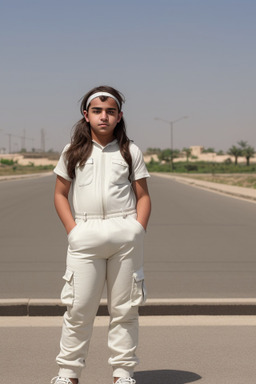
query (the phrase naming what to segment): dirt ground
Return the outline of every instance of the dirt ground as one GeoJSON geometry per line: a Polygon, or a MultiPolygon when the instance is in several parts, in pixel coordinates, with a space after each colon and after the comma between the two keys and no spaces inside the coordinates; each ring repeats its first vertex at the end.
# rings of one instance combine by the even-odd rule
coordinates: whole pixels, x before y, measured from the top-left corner
{"type": "Polygon", "coordinates": [[[232,185],[249,188],[255,188],[256,190],[256,175],[255,173],[253,174],[219,174],[209,175],[211,174],[203,175],[194,175],[188,175],[180,174],[180,176],[193,178],[206,181],[225,184],[228,185],[232,185]]]}

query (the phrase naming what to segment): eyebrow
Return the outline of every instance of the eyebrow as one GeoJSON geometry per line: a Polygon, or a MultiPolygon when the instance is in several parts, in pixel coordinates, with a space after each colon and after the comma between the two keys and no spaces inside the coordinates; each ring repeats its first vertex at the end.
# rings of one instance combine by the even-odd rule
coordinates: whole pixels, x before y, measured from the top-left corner
{"type": "Polygon", "coordinates": [[[116,111],[118,109],[116,108],[112,107],[114,108],[109,108],[95,107],[91,107],[91,109],[96,110],[102,110],[103,109],[116,111]]]}

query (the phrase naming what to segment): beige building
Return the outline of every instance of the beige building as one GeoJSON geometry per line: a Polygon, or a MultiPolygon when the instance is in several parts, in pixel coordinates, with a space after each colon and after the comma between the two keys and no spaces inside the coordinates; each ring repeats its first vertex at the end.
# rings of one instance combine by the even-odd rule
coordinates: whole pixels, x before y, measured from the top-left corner
{"type": "Polygon", "coordinates": [[[191,152],[191,156],[195,156],[199,157],[201,154],[204,147],[202,146],[190,146],[191,152]]]}

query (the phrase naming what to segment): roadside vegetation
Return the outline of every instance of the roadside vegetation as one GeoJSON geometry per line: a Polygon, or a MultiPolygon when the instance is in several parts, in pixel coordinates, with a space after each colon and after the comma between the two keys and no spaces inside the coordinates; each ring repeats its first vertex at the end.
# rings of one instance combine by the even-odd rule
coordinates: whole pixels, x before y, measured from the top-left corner
{"type": "Polygon", "coordinates": [[[11,160],[7,159],[2,159],[1,157],[0,162],[0,176],[15,175],[20,175],[36,173],[44,172],[48,172],[54,169],[54,165],[41,165],[35,166],[32,162],[27,165],[21,165],[16,161],[11,160]]]}
{"type": "MultiPolygon", "coordinates": [[[[221,150],[217,151],[213,148],[203,148],[202,153],[221,155],[228,155],[233,157],[227,157],[225,161],[221,162],[207,161],[199,161],[198,158],[192,155],[191,148],[184,148],[181,150],[175,149],[175,150],[155,148],[148,148],[145,155],[152,155],[151,159],[147,164],[148,172],[163,172],[167,173],[171,172],[184,177],[196,178],[207,181],[252,188],[256,188],[256,163],[250,161],[256,153],[253,147],[247,144],[247,142],[241,140],[236,145],[232,145],[226,153],[221,150]],[[237,160],[242,157],[245,159],[241,162],[237,160]]],[[[2,158],[0,153],[0,176],[30,174],[44,172],[49,172],[54,169],[54,165],[35,165],[32,159],[46,158],[50,160],[58,160],[60,154],[51,150],[45,153],[27,152],[24,149],[21,153],[23,157],[31,160],[28,165],[22,165],[11,159],[2,158]]]]}
{"type": "MultiPolygon", "coordinates": [[[[171,172],[179,175],[185,177],[195,178],[207,181],[252,188],[256,188],[256,163],[252,163],[251,160],[255,155],[255,151],[253,147],[249,145],[244,141],[240,141],[237,146],[233,145],[226,154],[232,156],[234,160],[232,161],[231,157],[227,157],[224,162],[206,161],[200,161],[194,156],[192,156],[190,148],[183,148],[182,151],[176,149],[174,150],[166,149],[162,150],[158,148],[148,148],[146,155],[157,155],[158,161],[151,156],[151,160],[147,163],[148,172],[171,172]],[[244,162],[238,162],[239,157],[244,157],[244,162]],[[183,160],[179,161],[180,156],[183,160]]],[[[217,155],[225,155],[224,151],[215,151],[214,148],[204,148],[201,153],[213,153],[217,155]]]]}
{"type": "Polygon", "coordinates": [[[231,163],[220,163],[201,161],[195,161],[192,163],[187,163],[183,161],[173,163],[172,170],[169,163],[162,163],[151,158],[151,162],[147,163],[147,167],[150,172],[164,172],[187,173],[209,174],[224,173],[251,173],[256,172],[256,164],[254,164],[247,166],[243,164],[239,164],[235,165],[231,163]]]}

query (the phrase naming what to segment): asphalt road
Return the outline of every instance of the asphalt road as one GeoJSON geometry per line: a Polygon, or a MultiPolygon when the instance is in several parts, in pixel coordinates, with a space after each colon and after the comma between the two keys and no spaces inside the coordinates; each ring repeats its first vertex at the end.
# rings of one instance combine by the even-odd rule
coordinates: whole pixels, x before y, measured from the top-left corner
{"type": "MultiPolygon", "coordinates": [[[[254,298],[256,291],[255,235],[256,231],[256,204],[198,189],[169,179],[151,176],[149,186],[153,204],[153,210],[145,242],[145,272],[149,298],[254,298]]],[[[67,241],[65,233],[54,210],[53,202],[54,176],[47,176],[37,179],[2,181],[0,185],[0,210],[1,214],[0,229],[0,298],[58,298],[63,284],[61,277],[64,271],[67,241]]]]}

